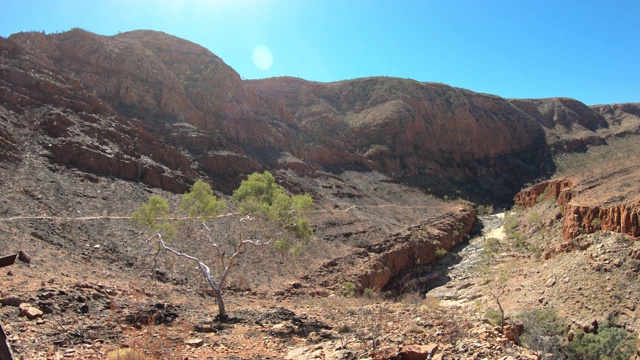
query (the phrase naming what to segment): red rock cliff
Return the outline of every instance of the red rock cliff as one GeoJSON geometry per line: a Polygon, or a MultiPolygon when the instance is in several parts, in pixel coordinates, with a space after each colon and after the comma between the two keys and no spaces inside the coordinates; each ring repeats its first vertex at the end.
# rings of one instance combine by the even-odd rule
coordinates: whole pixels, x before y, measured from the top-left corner
{"type": "Polygon", "coordinates": [[[572,192],[574,185],[570,179],[558,179],[537,184],[522,191],[515,196],[514,201],[517,206],[530,207],[548,197],[555,198],[564,209],[562,227],[562,232],[564,240],[570,240],[582,234],[587,234],[599,231],[610,231],[629,235],[635,237],[640,236],[640,200],[629,200],[622,203],[609,205],[586,204],[578,199],[572,200],[572,192]]]}

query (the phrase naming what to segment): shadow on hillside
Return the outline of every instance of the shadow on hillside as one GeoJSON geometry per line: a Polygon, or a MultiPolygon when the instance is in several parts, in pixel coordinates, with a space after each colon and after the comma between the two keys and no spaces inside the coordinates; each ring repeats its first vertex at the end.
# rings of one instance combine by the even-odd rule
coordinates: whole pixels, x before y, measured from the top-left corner
{"type": "Polygon", "coordinates": [[[492,204],[497,207],[504,204],[512,205],[514,195],[527,186],[548,178],[554,174],[556,170],[552,154],[545,139],[541,138],[535,146],[528,150],[518,153],[505,155],[471,162],[442,164],[443,174],[448,172],[466,174],[458,177],[425,173],[397,178],[397,181],[413,187],[417,187],[426,192],[442,199],[461,199],[470,201],[477,204],[492,204]]]}

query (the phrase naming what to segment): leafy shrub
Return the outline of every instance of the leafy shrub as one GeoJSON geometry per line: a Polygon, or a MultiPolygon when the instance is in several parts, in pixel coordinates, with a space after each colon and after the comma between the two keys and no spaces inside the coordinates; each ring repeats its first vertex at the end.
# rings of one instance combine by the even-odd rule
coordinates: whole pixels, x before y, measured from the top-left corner
{"type": "Polygon", "coordinates": [[[528,216],[528,220],[530,224],[537,224],[539,225],[543,223],[542,217],[541,217],[540,213],[536,212],[533,212],[528,216]]]}
{"type": "Polygon", "coordinates": [[[356,293],[356,287],[355,283],[351,282],[345,282],[343,286],[342,294],[346,297],[354,297],[356,293]]]}
{"type": "Polygon", "coordinates": [[[592,226],[596,229],[600,229],[601,225],[601,220],[598,218],[594,218],[591,223],[592,226]]]}
{"type": "Polygon", "coordinates": [[[501,250],[503,246],[499,239],[495,238],[496,237],[492,237],[486,239],[483,246],[482,255],[482,259],[485,264],[490,263],[501,250]]]}
{"type": "Polygon", "coordinates": [[[596,360],[602,359],[609,360],[618,360],[629,359],[636,353],[635,337],[628,334],[625,329],[612,326],[607,322],[601,324],[596,333],[585,333],[581,330],[577,331],[572,341],[567,343],[564,340],[566,333],[566,321],[551,309],[536,309],[523,313],[519,317],[524,327],[524,332],[520,338],[523,345],[539,354],[552,354],[557,358],[596,360]]]}
{"type": "Polygon", "coordinates": [[[568,345],[567,352],[569,359],[576,359],[595,360],[599,359],[616,360],[630,359],[634,355],[636,347],[635,344],[635,337],[629,335],[626,330],[622,328],[612,327],[609,323],[605,322],[599,328],[597,334],[591,333],[587,334],[581,331],[577,332],[573,341],[568,345]]]}
{"type": "Polygon", "coordinates": [[[489,205],[479,205],[477,208],[477,214],[480,215],[489,215],[493,214],[494,210],[494,208],[492,204],[487,204],[489,205]]]}
{"type": "Polygon", "coordinates": [[[490,309],[487,309],[484,315],[484,318],[494,325],[501,325],[503,322],[503,317],[502,313],[498,310],[493,308],[488,308],[490,309]]]}
{"type": "Polygon", "coordinates": [[[447,254],[449,252],[446,249],[442,248],[437,248],[435,254],[437,258],[441,258],[447,254]]]}
{"type": "Polygon", "coordinates": [[[526,240],[521,233],[517,230],[519,226],[515,215],[511,213],[507,213],[505,216],[505,221],[503,227],[504,232],[508,240],[517,248],[521,250],[528,250],[529,248],[528,244],[526,240]]]}

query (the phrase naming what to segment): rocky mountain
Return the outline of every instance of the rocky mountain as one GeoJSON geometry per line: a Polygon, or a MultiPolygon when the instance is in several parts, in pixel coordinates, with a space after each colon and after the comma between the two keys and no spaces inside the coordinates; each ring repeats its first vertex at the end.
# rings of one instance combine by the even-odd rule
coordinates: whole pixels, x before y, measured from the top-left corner
{"type": "MultiPolygon", "coordinates": [[[[229,194],[247,174],[270,169],[290,193],[308,192],[315,199],[314,240],[300,263],[284,273],[282,259],[272,261],[275,256],[248,255],[231,287],[281,299],[309,296],[323,298],[340,293],[346,280],[356,283],[359,290],[403,289],[404,282],[465,241],[473,232],[477,203],[534,208],[550,193],[560,208],[545,209],[546,216],[562,221],[559,239],[539,248],[548,256],[566,251],[574,238],[606,230],[638,238],[638,160],[634,141],[640,133],[640,104],[588,106],[574,99],[507,99],[440,84],[382,77],[319,83],[288,77],[246,81],[220,59],[202,46],[156,31],[135,31],[106,37],[78,29],[59,34],[19,33],[0,40],[0,182],[5,190],[0,197],[0,243],[3,249],[29,251],[35,261],[0,295],[0,299],[16,293],[34,301],[40,289],[19,286],[35,279],[44,283],[41,267],[51,270],[50,285],[85,278],[90,268],[90,278],[116,286],[147,278],[148,249],[140,244],[140,234],[128,220],[129,213],[153,193],[176,199],[199,178],[204,178],[222,195],[229,194]],[[560,160],[606,148],[616,150],[618,155],[603,155],[567,170],[560,160]]],[[[164,265],[166,283],[183,292],[191,286],[189,269],[164,265]]],[[[7,311],[8,323],[19,328],[17,318],[7,311]]],[[[45,305],[58,317],[58,303],[45,305]]],[[[37,346],[22,344],[23,352],[36,351],[37,346]]],[[[113,290],[114,302],[125,293],[113,290]]],[[[98,285],[91,287],[97,293],[105,294],[98,285]]],[[[62,303],[68,295],[55,295],[62,303]]]]}

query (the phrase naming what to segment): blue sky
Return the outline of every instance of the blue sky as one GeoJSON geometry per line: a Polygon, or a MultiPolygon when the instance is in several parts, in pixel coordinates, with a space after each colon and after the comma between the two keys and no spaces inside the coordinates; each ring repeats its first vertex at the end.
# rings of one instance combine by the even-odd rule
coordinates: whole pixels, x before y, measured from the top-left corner
{"type": "Polygon", "coordinates": [[[261,78],[286,75],[322,82],[381,75],[442,83],[509,98],[572,97],[589,104],[640,102],[640,0],[583,1],[543,0],[399,0],[392,1],[360,0],[52,0],[39,1],[18,0],[0,0],[0,37],[21,31],[62,32],[76,26],[105,36],[136,29],[159,30],[200,44],[219,56],[245,79],[261,78]]]}

